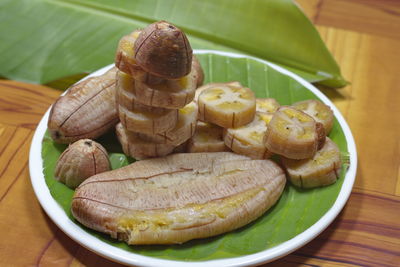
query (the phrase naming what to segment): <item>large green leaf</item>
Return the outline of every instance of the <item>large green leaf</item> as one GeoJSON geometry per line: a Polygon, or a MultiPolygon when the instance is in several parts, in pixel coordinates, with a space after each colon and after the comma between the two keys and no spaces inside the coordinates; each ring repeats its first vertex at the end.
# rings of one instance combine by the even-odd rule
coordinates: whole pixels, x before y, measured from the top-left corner
{"type": "MultiPolygon", "coordinates": [[[[124,243],[111,240],[106,236],[87,229],[91,233],[103,241],[126,250],[145,255],[170,259],[191,261],[224,258],[251,254],[272,247],[292,238],[307,229],[326,213],[335,201],[343,183],[346,167],[343,166],[340,178],[335,184],[322,188],[306,190],[298,189],[289,184],[285,188],[284,192],[278,203],[259,219],[252,223],[238,230],[212,238],[191,241],[182,245],[166,246],[129,246],[124,243]]],[[[205,70],[206,82],[222,82],[237,80],[253,89],[258,97],[274,97],[282,104],[290,104],[297,101],[308,99],[318,99],[315,95],[295,80],[278,72],[272,68],[253,59],[239,58],[231,58],[224,56],[212,54],[203,54],[198,56],[205,70]]],[[[43,140],[43,149],[42,154],[44,162],[44,171],[46,182],[54,198],[64,209],[71,219],[70,209],[71,197],[74,191],[54,180],[53,176],[55,163],[65,146],[56,145],[47,134],[43,140]]],[[[111,155],[111,161],[114,169],[127,164],[133,159],[127,159],[122,153],[115,137],[112,133],[101,138],[99,142],[106,146],[111,155]]],[[[342,153],[347,153],[347,142],[340,126],[336,120],[330,137],[339,147],[342,153]]]]}
{"type": "Polygon", "coordinates": [[[313,82],[318,81],[322,84],[333,87],[339,87],[347,84],[341,76],[339,68],[322,41],[312,24],[291,0],[152,0],[118,1],[98,0],[0,0],[0,75],[13,79],[37,83],[44,83],[67,76],[85,72],[90,72],[112,62],[119,38],[136,28],[144,26],[156,20],[168,20],[183,28],[188,34],[193,48],[212,49],[238,52],[251,55],[280,64],[313,82]]]}

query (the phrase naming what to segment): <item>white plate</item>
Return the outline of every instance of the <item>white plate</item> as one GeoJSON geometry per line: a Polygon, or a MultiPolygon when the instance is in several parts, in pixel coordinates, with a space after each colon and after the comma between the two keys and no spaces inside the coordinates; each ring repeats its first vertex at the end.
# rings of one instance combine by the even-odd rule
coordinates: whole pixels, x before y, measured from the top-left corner
{"type": "MultiPolygon", "coordinates": [[[[43,172],[43,164],[41,155],[42,141],[47,128],[47,124],[50,108],[46,113],[38,125],[31,144],[29,165],[31,180],[35,193],[42,207],[55,224],[70,237],[83,246],[90,250],[111,260],[129,265],[142,266],[160,266],[169,267],[198,266],[216,266],[220,267],[225,266],[250,266],[272,261],[284,256],[303,246],[314,238],[319,234],[330,224],[343,208],[351,192],[355,178],[357,163],[357,155],[354,140],[350,130],[344,118],[331,101],[316,88],[302,78],[276,65],[263,60],[247,56],[231,53],[208,50],[195,50],[196,54],[210,53],[232,57],[247,57],[263,63],[286,75],[291,77],[315,94],[319,99],[331,107],[344,133],[347,143],[350,156],[350,166],[347,172],[342,186],[338,196],[332,207],[316,223],[300,234],[291,239],[276,246],[254,254],[239,257],[198,262],[189,262],[168,260],[139,255],[113,246],[102,241],[88,233],[68,218],[64,211],[52,197],[46,184],[43,172]]],[[[87,77],[101,75],[114,65],[110,65],[91,74],[87,77]]]]}

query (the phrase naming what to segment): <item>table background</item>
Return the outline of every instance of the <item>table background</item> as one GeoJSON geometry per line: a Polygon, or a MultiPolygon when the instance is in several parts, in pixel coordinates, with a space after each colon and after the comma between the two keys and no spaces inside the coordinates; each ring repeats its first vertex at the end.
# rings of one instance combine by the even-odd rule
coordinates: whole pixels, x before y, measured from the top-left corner
{"type": "MultiPolygon", "coordinates": [[[[356,182],[348,203],[334,222],[320,235],[305,247],[267,266],[398,266],[400,259],[400,91],[400,0],[298,0],[306,13],[315,24],[323,39],[341,67],[344,76],[351,84],[339,90],[321,89],[335,104],[345,117],[355,137],[359,158],[356,182]]],[[[0,266],[121,266],[96,255],[74,242],[55,226],[41,208],[35,196],[29,180],[28,155],[31,140],[36,126],[46,110],[62,92],[47,87],[0,79],[0,266]]]]}

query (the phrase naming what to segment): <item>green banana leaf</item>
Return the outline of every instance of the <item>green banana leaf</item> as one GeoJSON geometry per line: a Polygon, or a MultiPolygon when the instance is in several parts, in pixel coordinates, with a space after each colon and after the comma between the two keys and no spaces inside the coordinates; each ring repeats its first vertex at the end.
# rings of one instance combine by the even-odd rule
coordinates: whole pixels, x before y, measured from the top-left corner
{"type": "Polygon", "coordinates": [[[292,0],[152,0],[117,1],[103,0],[0,0],[0,75],[7,78],[35,83],[45,83],[76,74],[88,73],[113,62],[117,42],[124,35],[139,27],[144,27],[155,20],[168,20],[185,30],[193,47],[199,49],[212,49],[237,52],[254,56],[277,63],[302,76],[307,80],[331,87],[340,87],[346,84],[335,61],[325,46],[313,25],[292,0]]]}
{"type": "MultiPolygon", "coordinates": [[[[256,221],[235,231],[215,237],[187,242],[181,245],[161,246],[129,246],[125,243],[116,241],[104,235],[81,226],[94,236],[107,243],[125,250],[144,255],[175,260],[194,261],[235,257],[255,253],[277,245],[294,237],[308,228],[321,218],[331,207],[335,201],[342,186],[347,168],[346,164],[343,164],[339,180],[334,184],[326,187],[306,190],[296,188],[290,184],[287,185],[278,203],[256,221]]],[[[254,91],[257,97],[274,97],[280,104],[284,105],[307,99],[318,99],[315,95],[295,80],[256,60],[249,58],[234,58],[213,54],[200,54],[198,57],[205,71],[206,82],[223,82],[236,80],[249,87],[254,91]]],[[[55,144],[47,133],[43,140],[42,153],[45,179],[53,197],[62,207],[70,218],[78,224],[71,215],[70,208],[73,191],[54,179],[54,168],[58,158],[66,146],[55,144]]],[[[113,132],[97,140],[109,151],[113,170],[134,161],[124,155],[113,132]]],[[[347,143],[343,132],[338,122],[335,120],[333,128],[329,136],[338,146],[343,154],[347,154],[347,143]]]]}

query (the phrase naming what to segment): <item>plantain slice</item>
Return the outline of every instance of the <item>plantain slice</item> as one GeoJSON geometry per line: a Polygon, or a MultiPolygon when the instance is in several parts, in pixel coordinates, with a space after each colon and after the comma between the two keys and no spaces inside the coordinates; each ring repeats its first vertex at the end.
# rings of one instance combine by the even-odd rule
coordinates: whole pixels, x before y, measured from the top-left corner
{"type": "Polygon", "coordinates": [[[336,144],[332,140],[327,137],[323,147],[310,159],[296,160],[284,158],[281,158],[282,164],[285,167],[291,182],[298,187],[309,188],[329,185],[336,182],[340,173],[341,165],[340,152],[336,144]]]}
{"type": "Polygon", "coordinates": [[[196,130],[192,138],[189,139],[187,146],[187,150],[189,153],[210,152],[221,152],[230,150],[225,145],[223,138],[223,128],[214,124],[197,121],[196,130]]]}
{"type": "Polygon", "coordinates": [[[246,157],[228,152],[219,152],[215,153],[188,153],[174,154],[161,158],[139,161],[122,168],[90,177],[79,186],[74,195],[72,202],[72,214],[83,225],[125,241],[129,244],[167,244],[182,243],[193,239],[204,238],[221,234],[241,227],[257,219],[278,200],[284,188],[286,180],[284,172],[277,164],[269,160],[252,160],[246,157]]]}
{"type": "Polygon", "coordinates": [[[280,105],[274,98],[257,98],[256,101],[256,111],[262,112],[273,113],[279,109],[280,105]]]}
{"type": "Polygon", "coordinates": [[[254,118],[256,107],[254,93],[248,88],[232,83],[221,83],[219,84],[214,84],[201,92],[198,98],[199,112],[199,118],[200,120],[213,123],[225,128],[234,128],[242,126],[252,121],[254,118]]]}
{"type": "Polygon", "coordinates": [[[302,111],[306,113],[315,119],[315,120],[323,125],[326,135],[327,133],[328,135],[332,128],[334,119],[333,112],[329,106],[321,102],[322,101],[311,99],[313,100],[308,100],[302,101],[295,103],[291,106],[302,111]]]}
{"type": "Polygon", "coordinates": [[[253,121],[243,126],[236,128],[232,128],[224,129],[224,139],[225,145],[229,147],[233,151],[239,154],[245,155],[251,158],[256,159],[264,159],[269,158],[272,154],[264,145],[263,140],[268,127],[269,122],[272,118],[273,114],[269,113],[261,112],[256,112],[256,114],[253,121]]]}
{"type": "Polygon", "coordinates": [[[160,144],[144,140],[137,135],[136,133],[127,131],[123,125],[120,122],[116,127],[116,133],[119,141],[125,154],[132,157],[136,159],[142,159],[156,157],[161,157],[169,154],[173,152],[174,146],[166,144],[160,144]]]}

